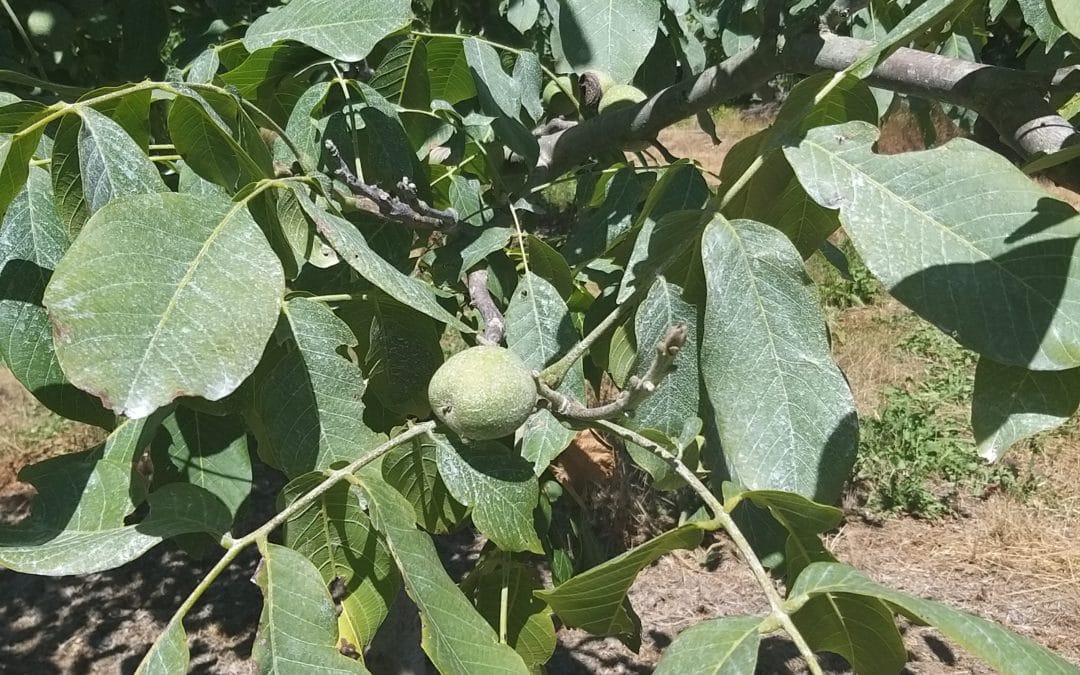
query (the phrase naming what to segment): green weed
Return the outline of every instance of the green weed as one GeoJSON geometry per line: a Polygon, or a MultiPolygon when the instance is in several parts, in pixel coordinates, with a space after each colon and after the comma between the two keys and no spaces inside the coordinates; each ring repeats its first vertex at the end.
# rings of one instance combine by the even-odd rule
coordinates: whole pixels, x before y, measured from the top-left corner
{"type": "Polygon", "coordinates": [[[958,513],[961,494],[982,497],[994,491],[1003,491],[1022,497],[1035,490],[1035,481],[1010,464],[987,464],[976,453],[966,417],[972,391],[976,356],[927,323],[919,321],[919,327],[900,344],[902,349],[928,362],[926,376],[904,388],[890,388],[885,395],[883,408],[879,415],[862,419],[860,447],[855,470],[855,483],[869,513],[881,515],[904,513],[918,517],[937,518],[958,513]]]}
{"type": "Polygon", "coordinates": [[[821,305],[826,309],[840,310],[872,304],[882,295],[882,286],[872,275],[849,241],[845,241],[836,248],[847,258],[847,274],[842,273],[818,252],[808,262],[808,272],[816,284],[821,305]]]}

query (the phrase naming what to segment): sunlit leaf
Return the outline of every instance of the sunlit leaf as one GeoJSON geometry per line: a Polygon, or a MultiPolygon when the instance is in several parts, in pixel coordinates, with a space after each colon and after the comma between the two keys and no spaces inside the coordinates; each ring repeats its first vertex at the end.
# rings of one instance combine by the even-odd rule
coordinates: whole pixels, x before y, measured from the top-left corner
{"type": "Polygon", "coordinates": [[[100,397],[108,408],[131,417],[144,417],[179,396],[190,395],[217,401],[232,392],[255,367],[277,318],[284,282],[281,266],[245,207],[220,198],[167,193],[130,196],[112,201],[96,213],[59,264],[44,294],[44,305],[49,309],[59,362],[73,384],[100,397]]]}
{"type": "Polygon", "coordinates": [[[819,204],[840,209],[843,226],[872,273],[884,283],[892,295],[971,349],[998,362],[1038,370],[1063,370],[1080,365],[1080,254],[1075,250],[1080,231],[1080,217],[1070,205],[1053,199],[1003,157],[971,141],[956,139],[938,149],[885,156],[872,151],[879,132],[865,122],[811,130],[798,147],[784,148],[803,185],[819,204]]]}
{"type": "Polygon", "coordinates": [[[558,16],[558,38],[566,58],[576,72],[595,70],[607,73],[618,83],[629,82],[652,48],[660,21],[661,4],[652,0],[626,0],[618,3],[605,0],[576,0],[572,2],[560,2],[558,16]]]}
{"type": "Polygon", "coordinates": [[[334,603],[327,588],[315,566],[301,554],[286,547],[270,543],[263,543],[259,546],[264,558],[254,578],[264,594],[264,604],[252,652],[260,673],[273,674],[300,673],[339,673],[368,674],[362,663],[343,655],[339,650],[334,603]]]}
{"type": "Polygon", "coordinates": [[[743,675],[755,671],[760,641],[759,629],[764,620],[760,617],[744,616],[729,616],[700,623],[681,632],[665,650],[655,671],[655,675],[684,675],[688,673],[716,675],[743,675]]]}
{"type": "Polygon", "coordinates": [[[289,4],[260,16],[249,28],[243,41],[246,48],[252,52],[282,40],[301,42],[341,61],[356,62],[366,57],[376,43],[388,34],[406,26],[412,17],[409,0],[353,0],[345,3],[334,0],[293,0],[289,4]]]}
{"type": "Polygon", "coordinates": [[[823,319],[800,255],[781,232],[754,221],[729,221],[718,215],[704,231],[702,249],[708,297],[702,329],[701,369],[709,399],[713,408],[727,466],[735,482],[749,489],[773,489],[794,492],[827,504],[837,498],[851,469],[857,447],[858,430],[852,393],[832,358],[823,319]]]}
{"type": "Polygon", "coordinates": [[[78,141],[78,151],[83,189],[90,213],[94,213],[113,199],[123,196],[167,191],[166,187],[154,165],[139,146],[120,125],[107,116],[91,108],[83,108],[78,111],[82,121],[78,141]]]}

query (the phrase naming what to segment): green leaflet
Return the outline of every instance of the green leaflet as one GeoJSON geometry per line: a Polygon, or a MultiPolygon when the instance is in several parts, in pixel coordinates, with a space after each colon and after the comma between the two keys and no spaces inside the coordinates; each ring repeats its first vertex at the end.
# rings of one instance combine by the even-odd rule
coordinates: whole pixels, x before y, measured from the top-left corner
{"type": "Polygon", "coordinates": [[[572,69],[579,73],[589,70],[598,70],[606,73],[618,83],[629,82],[652,48],[660,22],[660,4],[651,0],[627,0],[617,3],[604,0],[578,0],[574,2],[564,2],[559,5],[556,41],[560,44],[561,50],[572,69]]]}
{"type": "Polygon", "coordinates": [[[838,497],[856,456],[858,430],[853,399],[843,375],[832,360],[822,316],[799,254],[781,232],[755,221],[729,221],[718,215],[703,233],[702,248],[707,294],[700,361],[706,391],[713,408],[727,467],[736,483],[750,489],[769,489],[795,492],[819,502],[830,503],[838,497]]]}
{"type": "Polygon", "coordinates": [[[1014,366],[1005,366],[983,357],[976,368],[971,420],[980,455],[989,461],[997,461],[1011,445],[1023,439],[1060,426],[1075,414],[1080,403],[1080,368],[1061,371],[1033,371],[1014,366]]]}
{"type": "Polygon", "coordinates": [[[264,604],[252,654],[260,673],[282,675],[297,673],[329,674],[333,673],[370,675],[361,662],[348,658],[338,650],[334,604],[323,580],[315,566],[301,554],[283,546],[262,542],[259,548],[264,558],[254,579],[264,594],[264,604]]]}
{"type": "Polygon", "coordinates": [[[86,574],[115,568],[139,557],[165,538],[185,533],[204,532],[219,536],[227,530],[231,519],[227,510],[216,496],[197,486],[179,483],[166,486],[149,495],[150,513],[137,524],[126,525],[125,520],[146,497],[146,486],[141,476],[132,471],[135,456],[148,444],[161,420],[153,418],[121,423],[103,444],[92,450],[58,456],[24,468],[20,473],[20,480],[33,484],[38,492],[31,515],[17,525],[0,530],[0,564],[15,571],[52,576],[86,574]]]}
{"type": "Polygon", "coordinates": [[[804,186],[818,203],[841,211],[843,226],[870,270],[896,298],[966,346],[1000,363],[1038,370],[1063,370],[1080,365],[1080,320],[1073,308],[1080,300],[1080,256],[1075,247],[1080,234],[1080,217],[1068,204],[1054,200],[1003,157],[970,141],[957,139],[935,150],[884,156],[872,151],[878,131],[867,123],[853,122],[841,126],[812,129],[800,144],[784,151],[804,186]]]}
{"type": "Polygon", "coordinates": [[[136,195],[113,200],[92,217],[58,266],[43,296],[50,313],[58,360],[73,384],[100,397],[109,409],[139,419],[180,396],[191,395],[217,401],[232,392],[255,368],[278,315],[284,284],[282,267],[244,205],[209,196],[167,193],[136,195]]]}
{"type": "Polygon", "coordinates": [[[528,551],[542,555],[543,549],[533,524],[533,513],[537,505],[539,494],[537,481],[528,462],[498,442],[454,443],[442,435],[431,435],[435,443],[439,474],[456,500],[472,508],[472,519],[478,529],[503,551],[528,551]]]}

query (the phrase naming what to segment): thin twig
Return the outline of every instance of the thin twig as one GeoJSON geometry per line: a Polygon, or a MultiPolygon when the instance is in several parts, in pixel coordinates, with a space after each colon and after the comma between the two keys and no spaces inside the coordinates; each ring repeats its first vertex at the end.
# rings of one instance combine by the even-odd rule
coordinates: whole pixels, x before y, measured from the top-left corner
{"type": "Polygon", "coordinates": [[[452,208],[442,210],[432,207],[416,197],[409,183],[403,180],[398,187],[399,192],[406,198],[396,196],[377,186],[368,184],[359,179],[349,167],[336,146],[331,140],[326,140],[325,145],[332,158],[339,164],[333,173],[344,182],[356,196],[365,198],[374,204],[377,210],[368,210],[372,213],[380,216],[385,220],[405,225],[420,230],[451,232],[459,227],[458,213],[452,208]]]}
{"type": "Polygon", "coordinates": [[[713,513],[714,519],[707,523],[698,524],[704,529],[722,528],[729,535],[751,570],[756,580],[770,603],[772,617],[788,633],[813,675],[823,675],[820,665],[805,638],[794,623],[783,600],[750,544],[737,525],[710,489],[678,458],[661,445],[636,432],[606,420],[598,420],[590,424],[595,427],[641,447],[663,459],[698,495],[713,513]]]}
{"type": "Polygon", "coordinates": [[[663,338],[656,345],[656,351],[653,360],[643,376],[639,377],[631,377],[626,388],[612,402],[596,407],[587,407],[572,397],[562,393],[547,385],[538,372],[536,375],[538,393],[548,404],[552,412],[562,417],[585,422],[618,418],[637,408],[642,402],[654,393],[666,375],[674,369],[677,356],[685,344],[688,334],[687,324],[679,323],[670,327],[663,338]]]}
{"type": "Polygon", "coordinates": [[[417,437],[431,432],[435,427],[435,422],[429,421],[412,427],[363,455],[344,467],[326,473],[325,479],[311,490],[294,501],[257,529],[238,539],[233,539],[228,533],[222,539],[222,545],[226,547],[226,552],[189,595],[174,614],[140,665],[138,672],[144,672],[149,656],[175,625],[182,622],[185,616],[219,575],[224,571],[243,549],[264,538],[312,503],[335,485],[384,455],[391,450],[417,437]]]}
{"type": "Polygon", "coordinates": [[[467,274],[467,284],[471,302],[480,314],[484,322],[484,332],[478,336],[478,342],[483,345],[500,345],[505,337],[505,318],[493,300],[488,287],[488,269],[475,269],[467,274]]]}

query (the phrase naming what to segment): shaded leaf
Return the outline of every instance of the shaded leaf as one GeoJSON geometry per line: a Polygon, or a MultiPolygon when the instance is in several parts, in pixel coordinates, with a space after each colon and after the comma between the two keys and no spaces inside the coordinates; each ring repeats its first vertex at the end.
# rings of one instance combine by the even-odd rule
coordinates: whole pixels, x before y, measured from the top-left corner
{"type": "MultiPolygon", "coordinates": [[[[341,611],[337,621],[341,637],[360,651],[367,648],[387,614],[400,586],[400,577],[386,546],[371,526],[370,519],[362,507],[362,496],[359,489],[342,480],[286,523],[283,540],[288,547],[306,556],[316,567],[327,587],[338,578],[345,593],[339,600],[341,611]]],[[[323,473],[308,473],[293,479],[282,491],[286,504],[290,504],[326,479],[323,473]]]]}
{"type": "Polygon", "coordinates": [[[449,675],[486,675],[490,673],[528,673],[527,668],[519,655],[507,645],[500,644],[494,631],[463,594],[444,569],[429,535],[416,529],[413,510],[407,500],[384,482],[377,466],[360,472],[360,477],[369,499],[369,508],[373,524],[384,536],[401,573],[408,593],[420,610],[423,629],[422,647],[438,670],[449,675]]]}
{"type": "Polygon", "coordinates": [[[368,384],[370,389],[389,410],[423,419],[431,413],[427,398],[427,387],[431,377],[443,362],[443,352],[440,343],[440,334],[433,320],[387,298],[377,298],[372,304],[373,318],[367,342],[369,346],[365,361],[369,379],[368,384]]]}
{"type": "Polygon", "coordinates": [[[469,333],[474,331],[444,309],[437,301],[432,287],[418,279],[403,274],[372,250],[362,233],[351,223],[343,218],[329,213],[317,207],[302,190],[294,190],[296,196],[310,218],[315,222],[317,230],[343,259],[348,264],[370,282],[396,300],[462,332],[469,333]]]}
{"type": "Polygon", "coordinates": [[[529,551],[540,554],[543,550],[533,524],[533,512],[537,506],[539,495],[538,484],[529,463],[498,442],[460,443],[456,445],[444,436],[433,435],[439,473],[453,497],[463,504],[472,508],[471,517],[477,528],[503,551],[529,551]]]}
{"type": "Polygon", "coordinates": [[[427,41],[427,56],[428,74],[431,90],[431,99],[442,100],[452,105],[476,96],[476,90],[466,57],[462,40],[454,37],[445,37],[435,36],[427,41]]]}
{"type": "Polygon", "coordinates": [[[179,396],[190,395],[217,401],[230,393],[253,371],[276,320],[284,284],[282,267],[244,205],[208,196],[167,193],[129,196],[110,202],[93,216],[58,266],[44,294],[44,305],[49,309],[59,362],[74,385],[100,396],[107,407],[132,418],[144,417],[179,396]]]}
{"type": "Polygon", "coordinates": [[[655,671],[655,675],[683,675],[687,673],[719,675],[739,675],[755,672],[760,641],[759,629],[764,620],[760,617],[744,616],[729,616],[700,623],[681,632],[665,650],[655,671]]]}
{"type": "Polygon", "coordinates": [[[995,623],[933,601],[921,599],[877,584],[853,568],[837,563],[814,563],[802,573],[789,594],[794,599],[826,593],[851,593],[878,598],[893,605],[922,622],[936,627],[948,638],[1001,672],[1026,672],[1074,674],[1076,667],[1029,639],[1015,634],[995,623]]]}
{"type": "Polygon", "coordinates": [[[383,479],[405,497],[414,509],[415,520],[427,531],[436,534],[445,533],[457,527],[466,518],[467,508],[451,496],[439,472],[437,462],[437,444],[432,438],[418,437],[408,444],[396,448],[388,453],[381,463],[383,479]]]}
{"type": "Polygon", "coordinates": [[[657,537],[566,581],[552,590],[538,591],[536,595],[547,602],[566,625],[585,629],[595,635],[616,637],[635,650],[640,646],[640,622],[627,601],[627,593],[640,571],[662,556],[675,550],[692,548],[700,544],[703,531],[693,524],[687,524],[657,537]]]}
{"type": "Polygon", "coordinates": [[[543,588],[537,571],[527,564],[511,560],[499,554],[493,554],[482,559],[461,584],[463,590],[492,628],[499,629],[505,588],[506,608],[506,643],[512,646],[530,668],[542,667],[551,657],[556,646],[556,634],[550,609],[532,593],[543,588]]]}
{"type": "Polygon", "coordinates": [[[240,418],[233,416],[216,416],[195,411],[185,407],[179,407],[166,418],[154,438],[152,454],[155,484],[181,481],[197,486],[216,496],[234,519],[252,491],[252,470],[246,431],[240,418]]]}
{"type": "Polygon", "coordinates": [[[66,252],[69,244],[67,233],[56,212],[49,173],[37,167],[30,170],[27,185],[10,205],[0,227],[0,360],[30,392],[48,408],[65,417],[108,428],[113,425],[114,417],[93,397],[71,385],[57,363],[51,329],[42,297],[56,264],[66,252]]]}
{"type": "Polygon", "coordinates": [[[125,520],[146,495],[145,480],[133,471],[133,463],[136,456],[149,442],[158,425],[158,420],[127,421],[117,428],[103,444],[92,450],[58,456],[24,468],[20,473],[20,480],[33,484],[37,491],[31,515],[13,527],[0,529],[0,565],[19,572],[53,576],[88,574],[118,567],[139,557],[165,538],[185,533],[204,532],[220,536],[229,526],[229,514],[215,496],[195,486],[184,484],[169,485],[151,494],[149,514],[138,524],[126,525],[125,520]]]}
{"type": "Polygon", "coordinates": [[[347,325],[324,304],[303,298],[294,298],[284,305],[284,325],[291,339],[278,359],[265,362],[256,373],[254,413],[257,421],[253,426],[259,439],[259,451],[264,460],[292,477],[311,471],[328,468],[334,461],[355,459],[364,450],[381,442],[382,438],[363,423],[365,383],[360,368],[339,352],[341,348],[355,346],[357,341],[347,325]]]}
{"type": "Polygon", "coordinates": [[[985,357],[979,359],[975,375],[975,384],[972,405],[972,426],[980,455],[989,461],[997,461],[1012,444],[1041,432],[1053,429],[1063,424],[1075,414],[1080,403],[1080,368],[1061,371],[1031,371],[1021,367],[1001,365],[985,357]]]}

